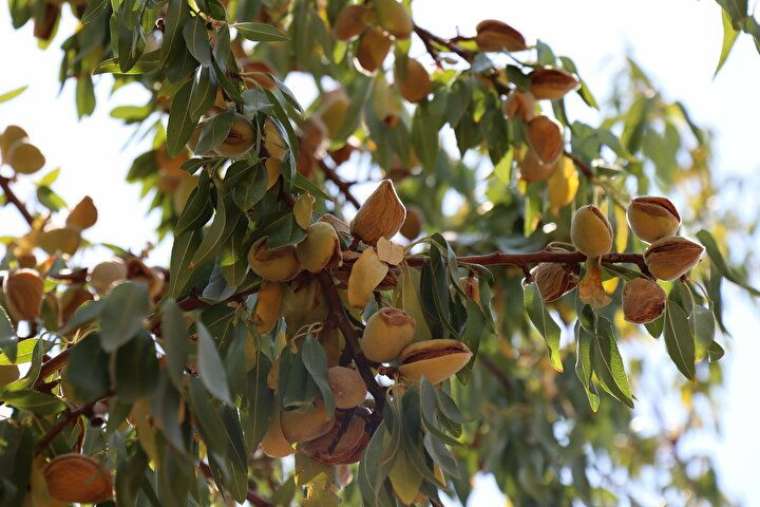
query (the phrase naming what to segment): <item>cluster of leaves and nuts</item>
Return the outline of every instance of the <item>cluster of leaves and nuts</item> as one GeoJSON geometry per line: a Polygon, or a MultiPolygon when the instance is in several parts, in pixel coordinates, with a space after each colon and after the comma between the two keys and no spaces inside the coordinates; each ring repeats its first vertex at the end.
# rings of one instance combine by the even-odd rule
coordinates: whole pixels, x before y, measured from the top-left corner
{"type": "MultiPolygon", "coordinates": [[[[698,206],[683,207],[683,217],[664,193],[690,203],[715,195],[708,170],[709,138],[680,104],[667,102],[637,65],[630,61],[625,90],[599,128],[569,119],[564,103],[577,97],[592,108],[600,107],[572,61],[499,20],[483,20],[470,36],[441,37],[414,23],[408,1],[198,0],[68,2],[81,23],[63,43],[62,82],[75,78],[78,114],[85,117],[96,108],[93,75],[112,74],[115,90],[136,82],[151,94],[147,104],[116,107],[111,115],[136,127],[136,137],[153,136],[152,148],[135,159],[127,180],[141,184],[161,222],[158,233],[173,239],[168,269],[146,266],[146,257],[111,245],[115,258],[79,267],[74,253],[88,245],[80,235],[98,219],[93,201],[86,197],[55,225],[66,204],[52,191],[56,170],[36,182],[36,199],[48,212],[33,211],[14,192],[15,183],[45,166],[44,158],[19,127],[8,126],[0,138],[3,162],[13,174],[0,177],[1,191],[27,222],[29,233],[6,240],[0,325],[0,399],[12,412],[0,427],[0,505],[51,505],[116,501],[116,505],[210,505],[231,500],[259,505],[336,505],[342,500],[370,505],[440,504],[442,490],[467,500],[475,472],[489,470],[516,504],[615,504],[614,494],[636,497],[625,485],[599,482],[593,453],[608,455],[614,470],[633,478],[700,421],[689,419],[681,433],[648,437],[630,431],[630,414],[601,401],[606,394],[632,407],[639,360],[624,361],[618,343],[638,335],[640,323],[652,337],[662,337],[676,368],[690,380],[683,392],[708,395],[720,374],[721,282],[726,279],[758,295],[746,282],[746,271],[729,265],[708,226],[724,237],[717,218],[698,206]],[[313,76],[319,94],[305,110],[282,79],[297,70],[313,76]],[[362,203],[354,194],[354,186],[369,181],[376,190],[362,203]],[[454,195],[465,203],[453,214],[443,200],[454,195]],[[698,244],[676,235],[681,228],[697,231],[698,244]],[[422,44],[425,54],[412,58],[412,39],[422,44]],[[573,328],[575,352],[561,342],[573,328]],[[441,129],[452,130],[456,146],[443,140],[441,129]],[[573,360],[577,378],[564,372],[573,360]],[[292,455],[294,467],[278,460],[292,455]]],[[[48,0],[14,0],[10,5],[14,27],[33,19],[37,39],[51,41],[62,5],[48,0]]],[[[671,490],[716,503],[724,500],[709,465],[695,479],[691,460],[677,457],[671,490]]]]}

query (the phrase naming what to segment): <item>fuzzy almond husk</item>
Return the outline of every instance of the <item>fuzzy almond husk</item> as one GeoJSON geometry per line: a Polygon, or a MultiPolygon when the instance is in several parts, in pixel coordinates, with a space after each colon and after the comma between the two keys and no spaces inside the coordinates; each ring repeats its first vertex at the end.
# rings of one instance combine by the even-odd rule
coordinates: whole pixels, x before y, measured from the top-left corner
{"type": "Polygon", "coordinates": [[[410,37],[413,29],[413,24],[411,16],[402,3],[395,0],[374,0],[373,3],[379,24],[389,33],[399,39],[406,39],[410,37]]]}
{"type": "Polygon", "coordinates": [[[589,257],[597,257],[607,253],[612,249],[613,233],[612,228],[608,220],[598,207],[591,205],[587,205],[578,209],[573,216],[571,227],[571,239],[577,250],[589,257]]]}
{"type": "Polygon", "coordinates": [[[44,282],[37,271],[29,268],[24,268],[15,271],[9,272],[3,281],[3,289],[5,297],[5,301],[9,314],[16,320],[34,320],[40,315],[41,305],[44,293],[44,282]]]}
{"type": "Polygon", "coordinates": [[[632,323],[639,324],[643,324],[651,322],[655,320],[661,315],[665,308],[666,302],[666,295],[664,291],[655,281],[644,278],[636,278],[627,282],[623,288],[622,299],[622,304],[625,320],[632,323]]]}
{"type": "Polygon", "coordinates": [[[547,182],[547,195],[551,211],[556,215],[559,214],[560,209],[570,204],[574,201],[580,183],[578,173],[572,160],[568,157],[562,156],[557,164],[557,168],[547,182]]]}
{"type": "Polygon", "coordinates": [[[369,8],[364,5],[347,5],[341,9],[335,20],[333,27],[333,34],[339,40],[346,41],[350,40],[359,35],[366,29],[367,25],[366,19],[369,13],[369,8]]]}
{"type": "Polygon", "coordinates": [[[364,308],[367,304],[373,292],[385,277],[389,269],[388,265],[380,261],[374,248],[370,247],[365,249],[353,265],[349,276],[347,294],[349,305],[355,308],[364,308]]]}
{"type": "Polygon", "coordinates": [[[518,118],[524,122],[528,122],[534,118],[536,109],[536,103],[535,99],[531,93],[519,90],[516,90],[510,94],[504,106],[504,111],[510,119],[518,118]]]}
{"type": "Polygon", "coordinates": [[[432,90],[432,85],[430,77],[427,71],[421,63],[415,59],[411,58],[397,60],[394,70],[394,76],[395,82],[401,96],[408,101],[413,102],[419,102],[425,99],[432,90]]]}
{"type": "Polygon", "coordinates": [[[368,444],[370,436],[367,430],[366,424],[367,410],[363,409],[342,414],[330,432],[319,438],[299,446],[299,450],[316,461],[327,465],[348,464],[358,462],[361,454],[368,444]]]}
{"type": "Polygon", "coordinates": [[[558,160],[564,149],[564,140],[561,125],[557,122],[544,115],[538,115],[528,123],[526,134],[529,145],[531,146],[542,163],[547,164],[554,164],[558,160]]]}
{"type": "Polygon", "coordinates": [[[548,179],[553,175],[557,168],[556,163],[548,164],[544,163],[532,148],[528,148],[518,162],[518,166],[520,171],[520,177],[527,182],[543,181],[548,179]]]}
{"type": "Polygon", "coordinates": [[[113,486],[111,474],[98,462],[92,458],[81,454],[70,453],[58,456],[45,466],[44,474],[50,496],[61,501],[75,503],[101,503],[113,497],[113,486]]]}
{"type": "Polygon", "coordinates": [[[86,229],[92,226],[97,222],[98,214],[97,209],[94,204],[92,198],[85,196],[70,212],[66,219],[66,226],[82,230],[86,229]]]}
{"type": "Polygon", "coordinates": [[[335,138],[342,128],[348,110],[350,106],[350,100],[347,94],[342,88],[338,88],[323,95],[321,104],[316,114],[326,127],[329,138],[335,138]]]}
{"type": "Polygon", "coordinates": [[[269,250],[266,246],[266,242],[260,240],[252,245],[248,255],[249,264],[253,272],[265,280],[276,282],[282,282],[291,280],[302,270],[296,254],[296,250],[294,246],[290,245],[269,250]]]}
{"type": "Polygon", "coordinates": [[[399,371],[405,382],[415,384],[419,382],[424,377],[434,385],[439,384],[454,375],[464,367],[472,357],[472,353],[464,343],[457,340],[447,339],[435,339],[413,343],[404,348],[399,358],[400,364],[399,371]]]}
{"type": "Polygon", "coordinates": [[[236,114],[228,134],[224,141],[215,147],[214,150],[218,155],[225,157],[235,158],[243,156],[252,148],[255,143],[255,133],[250,121],[244,115],[236,114]]]}
{"type": "Polygon", "coordinates": [[[675,235],[681,223],[681,218],[675,206],[669,199],[662,197],[645,196],[633,199],[627,209],[627,219],[632,230],[641,240],[651,243],[663,238],[675,235]]]}
{"type": "Polygon", "coordinates": [[[699,261],[704,250],[703,246],[681,237],[666,237],[652,243],[644,254],[644,259],[647,266],[652,275],[661,280],[673,281],[688,273],[699,261]]]}
{"type": "Polygon", "coordinates": [[[564,71],[557,69],[542,68],[534,70],[529,76],[530,80],[530,91],[537,100],[556,100],[561,98],[578,87],[579,83],[575,77],[564,71]]]}
{"type": "Polygon", "coordinates": [[[264,282],[258,292],[256,306],[253,319],[257,332],[264,334],[269,333],[275,326],[281,315],[284,289],[282,284],[274,282],[264,282]]]}
{"type": "Polygon", "coordinates": [[[353,408],[359,405],[365,400],[367,393],[367,388],[360,374],[356,369],[340,366],[335,366],[328,369],[328,382],[333,394],[336,408],[341,409],[348,409],[353,408]]]}
{"type": "Polygon", "coordinates": [[[416,329],[416,322],[414,318],[400,308],[384,307],[371,316],[368,320],[360,344],[363,354],[371,361],[380,363],[391,361],[400,355],[401,351],[413,341],[416,329]]]}
{"type": "Polygon", "coordinates": [[[489,19],[480,22],[476,28],[476,41],[478,46],[481,50],[486,52],[505,51],[513,52],[527,49],[526,41],[523,35],[517,30],[505,23],[498,20],[489,19]]]}
{"type": "Polygon", "coordinates": [[[532,270],[532,275],[538,289],[542,297],[545,302],[553,302],[572,290],[577,286],[579,279],[578,273],[579,269],[578,264],[570,265],[555,263],[541,263],[532,270]]]}
{"type": "Polygon", "coordinates": [[[372,73],[376,71],[383,63],[389,51],[392,44],[391,40],[381,29],[374,27],[368,27],[360,37],[356,51],[356,58],[361,67],[367,72],[372,73]]]}
{"type": "Polygon", "coordinates": [[[330,431],[335,423],[335,418],[328,415],[323,404],[320,400],[312,407],[305,410],[294,410],[282,411],[280,415],[280,423],[283,434],[288,442],[295,443],[301,443],[316,439],[324,435],[330,431]]]}
{"type": "Polygon", "coordinates": [[[291,444],[285,437],[281,428],[280,411],[275,411],[271,418],[266,432],[260,444],[262,452],[267,456],[271,458],[282,458],[292,454],[296,451],[291,444]]]}
{"type": "Polygon", "coordinates": [[[264,164],[264,168],[267,173],[267,190],[271,189],[277,182],[281,174],[281,169],[282,163],[280,160],[273,158],[267,158],[264,164]]]}
{"type": "Polygon", "coordinates": [[[302,267],[312,273],[319,273],[329,266],[340,266],[342,262],[342,254],[338,235],[334,228],[328,223],[320,221],[312,224],[308,227],[305,238],[297,245],[296,250],[298,259],[302,267]]]}
{"type": "Polygon", "coordinates": [[[100,296],[107,294],[113,286],[113,285],[126,279],[127,277],[127,267],[125,262],[120,259],[116,258],[111,260],[102,262],[98,264],[90,271],[89,278],[90,284],[100,296]]]}
{"type": "Polygon", "coordinates": [[[284,293],[282,307],[282,313],[288,329],[293,333],[305,326],[320,322],[324,322],[327,317],[328,310],[321,287],[317,279],[313,278],[303,283],[294,283],[288,284],[284,293]]]}
{"type": "Polygon", "coordinates": [[[360,208],[351,223],[351,230],[352,234],[368,244],[375,244],[380,237],[391,239],[400,229],[406,219],[406,209],[398,196],[391,180],[385,178],[360,208]]]}
{"type": "Polygon", "coordinates": [[[350,236],[350,228],[348,224],[344,221],[336,216],[330,213],[325,213],[320,219],[320,221],[325,222],[331,225],[336,231],[340,236],[350,236]]]}
{"type": "Polygon", "coordinates": [[[407,215],[401,227],[400,232],[402,236],[411,241],[417,238],[420,234],[422,230],[422,225],[424,220],[422,212],[418,207],[407,207],[407,215]]]}

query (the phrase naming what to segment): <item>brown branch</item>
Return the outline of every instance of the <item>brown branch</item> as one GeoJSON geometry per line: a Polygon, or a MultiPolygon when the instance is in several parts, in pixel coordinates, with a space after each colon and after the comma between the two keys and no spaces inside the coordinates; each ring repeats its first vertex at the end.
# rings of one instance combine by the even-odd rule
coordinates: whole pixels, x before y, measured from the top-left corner
{"type": "Polygon", "coordinates": [[[334,183],[350,203],[357,209],[359,209],[361,205],[357,198],[351,193],[350,188],[351,185],[340,177],[333,168],[330,168],[322,159],[318,160],[320,169],[321,169],[327,179],[334,183]]]}
{"type": "Polygon", "coordinates": [[[69,410],[62,419],[57,422],[54,426],[50,428],[43,438],[38,442],[35,452],[38,454],[44,450],[69,424],[71,424],[80,416],[91,412],[94,405],[100,401],[111,396],[110,392],[102,397],[87,403],[73,410],[69,410]]]}
{"type": "Polygon", "coordinates": [[[346,313],[331,274],[325,270],[317,276],[327,300],[329,316],[335,320],[346,341],[346,347],[356,364],[357,368],[369,391],[375,400],[376,411],[382,412],[385,400],[385,390],[377,382],[369,364],[361,352],[358,333],[346,313]]]}
{"type": "MultiPolygon", "coordinates": [[[[508,254],[497,252],[489,254],[457,257],[457,261],[461,264],[477,264],[487,266],[505,266],[528,267],[545,262],[568,264],[575,264],[583,262],[588,258],[583,254],[578,252],[562,252],[540,251],[520,254],[508,254]]],[[[643,274],[650,276],[649,271],[641,254],[623,253],[612,253],[602,256],[602,264],[613,264],[620,263],[637,265],[643,274]]],[[[429,259],[425,256],[411,256],[406,258],[406,262],[412,266],[421,266],[429,259]]]]}
{"type": "Polygon", "coordinates": [[[434,43],[444,47],[456,54],[468,62],[472,62],[475,56],[473,52],[461,48],[454,42],[441,37],[434,34],[428,30],[415,24],[414,29],[415,34],[420,38],[428,51],[434,59],[438,60],[437,51],[432,44],[434,43]]]}
{"type": "Polygon", "coordinates": [[[71,348],[67,348],[59,353],[59,354],[46,361],[41,365],[41,369],[37,379],[34,385],[35,388],[42,388],[45,384],[44,378],[46,378],[56,371],[64,367],[68,361],[68,358],[71,352],[71,348]]]}
{"type": "MultiPolygon", "coordinates": [[[[271,507],[274,505],[272,503],[262,497],[253,490],[249,489],[247,493],[246,498],[253,506],[258,507],[271,507]]],[[[208,464],[201,462],[198,464],[198,468],[207,480],[214,480],[213,474],[208,464]]]]}
{"type": "Polygon", "coordinates": [[[565,150],[564,155],[571,159],[574,163],[580,170],[588,179],[593,179],[594,175],[590,167],[573,154],[565,150]]]}
{"type": "Polygon", "coordinates": [[[14,205],[25,220],[28,225],[32,226],[34,222],[34,218],[28,210],[25,205],[14,193],[10,186],[10,178],[0,176],[0,187],[4,193],[8,202],[14,205]]]}

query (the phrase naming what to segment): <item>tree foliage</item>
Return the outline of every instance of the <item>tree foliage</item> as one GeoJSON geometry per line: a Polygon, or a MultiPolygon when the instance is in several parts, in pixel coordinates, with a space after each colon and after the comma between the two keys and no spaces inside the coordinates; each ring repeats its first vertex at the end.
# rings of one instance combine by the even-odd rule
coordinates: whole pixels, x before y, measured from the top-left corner
{"type": "MultiPolygon", "coordinates": [[[[310,0],[69,0],[67,9],[81,21],[62,43],[61,83],[74,82],[80,118],[96,109],[95,86],[141,85],[151,96],[146,103],[115,107],[110,115],[135,127],[135,139],[152,139],[152,148],[136,158],[128,173],[162,219],[157,232],[173,244],[167,267],[147,267],[144,253],[109,244],[115,258],[92,265],[78,265],[73,254],[90,246],[87,230],[97,221],[96,195],[70,207],[54,190],[58,169],[39,177],[33,199],[21,200],[13,186],[45,168],[45,157],[21,127],[7,125],[1,137],[3,195],[30,228],[22,237],[6,237],[0,329],[0,396],[9,416],[0,423],[0,504],[207,505],[247,501],[254,505],[441,505],[441,494],[467,501],[475,473],[489,471],[514,505],[637,504],[650,494],[674,504],[726,504],[710,456],[681,452],[680,441],[714,422],[693,400],[713,403],[712,388],[721,382],[722,285],[725,280],[758,294],[747,282],[748,261],[733,265],[723,255],[725,238],[744,227],[703,205],[716,196],[716,181],[710,172],[710,136],[681,103],[667,99],[636,62],[627,60],[608,102],[599,102],[571,58],[499,21],[485,20],[467,34],[444,38],[413,22],[409,2],[310,0]],[[307,106],[284,83],[295,73],[313,78],[317,98],[307,106]],[[657,431],[638,431],[630,409],[638,404],[654,415],[657,431]],[[654,378],[681,398],[664,404],[643,386],[654,378]],[[671,357],[670,375],[653,375],[652,346],[671,357]],[[580,122],[570,114],[582,107],[597,110],[598,123],[580,122]],[[362,203],[356,187],[369,181],[377,189],[362,203]],[[680,415],[679,430],[672,430],[669,411],[680,415]]],[[[44,45],[53,38],[66,5],[42,0],[9,0],[13,26],[34,23],[34,36],[44,45]]],[[[740,31],[758,37],[757,24],[740,2],[723,2],[725,37],[719,70],[740,31]]],[[[23,93],[19,88],[0,95],[1,102],[23,93]]]]}

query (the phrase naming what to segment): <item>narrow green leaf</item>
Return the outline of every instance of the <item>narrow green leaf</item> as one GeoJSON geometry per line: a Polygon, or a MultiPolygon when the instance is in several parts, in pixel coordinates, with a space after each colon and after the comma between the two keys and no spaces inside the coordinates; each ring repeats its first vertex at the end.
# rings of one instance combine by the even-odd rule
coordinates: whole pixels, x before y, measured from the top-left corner
{"type": "Polygon", "coordinates": [[[221,241],[227,226],[227,213],[225,199],[221,192],[218,191],[216,212],[210,226],[205,230],[202,241],[196,250],[193,256],[189,267],[192,269],[197,267],[211,258],[221,245],[221,241]]]}
{"type": "Polygon", "coordinates": [[[232,25],[243,37],[249,40],[256,41],[274,42],[287,41],[288,37],[273,26],[269,24],[256,22],[240,22],[232,25]]]}
{"type": "Polygon", "coordinates": [[[95,400],[105,395],[110,388],[109,357],[102,349],[97,333],[91,333],[74,345],[69,356],[68,366],[64,371],[64,379],[73,389],[77,397],[84,402],[95,400]]]}
{"type": "Polygon", "coordinates": [[[717,66],[714,73],[714,77],[717,76],[725,63],[733,48],[739,34],[739,32],[734,28],[729,14],[725,10],[721,10],[723,31],[723,39],[721,52],[717,66]]]}
{"type": "Polygon", "coordinates": [[[147,332],[142,332],[115,351],[116,358],[113,362],[113,376],[115,383],[115,391],[120,400],[127,402],[134,402],[141,398],[150,397],[157,385],[160,368],[153,339],[147,332]]]}
{"type": "Polygon", "coordinates": [[[2,350],[4,357],[8,359],[10,363],[15,364],[18,358],[17,356],[18,348],[18,339],[16,335],[15,330],[6,312],[4,307],[0,306],[0,350],[2,350]]]}
{"type": "Polygon", "coordinates": [[[666,305],[664,334],[665,342],[668,353],[680,372],[690,380],[695,379],[695,338],[692,327],[689,322],[687,314],[678,303],[669,297],[666,305]]]}
{"type": "Polygon", "coordinates": [[[23,93],[27,89],[28,85],[23,86],[19,87],[4,93],[0,94],[0,103],[3,103],[9,101],[23,93]]]}
{"type": "Polygon", "coordinates": [[[234,112],[229,110],[215,116],[203,124],[203,129],[199,137],[195,150],[198,153],[207,153],[225,140],[229,133],[235,118],[234,112]]]}
{"type": "Polygon", "coordinates": [[[204,65],[211,65],[211,48],[205,23],[197,16],[191,17],[185,22],[183,29],[183,36],[188,50],[198,62],[204,65]]]}
{"type": "Polygon", "coordinates": [[[175,301],[171,298],[166,300],[162,306],[161,321],[161,329],[164,340],[163,345],[166,351],[167,363],[167,372],[174,385],[180,390],[183,386],[183,374],[190,351],[187,328],[182,311],[175,301]]]}
{"type": "Polygon", "coordinates": [[[335,402],[332,391],[327,380],[327,359],[326,354],[321,344],[309,335],[304,341],[301,350],[301,358],[305,367],[321,393],[327,414],[333,416],[335,409],[335,402]]]}
{"type": "Polygon", "coordinates": [[[605,318],[599,317],[597,321],[595,334],[592,341],[592,366],[603,387],[613,396],[630,407],[633,407],[632,393],[624,367],[622,358],[618,349],[616,336],[611,322],[605,318]]]}
{"type": "Polygon", "coordinates": [[[549,314],[544,305],[543,300],[535,284],[528,284],[524,286],[523,298],[525,310],[529,318],[535,327],[544,339],[547,345],[550,361],[553,368],[559,372],[563,371],[562,359],[560,353],[560,339],[561,331],[559,327],[549,314]]]}
{"type": "Polygon", "coordinates": [[[198,340],[198,368],[200,377],[209,392],[215,397],[226,404],[232,405],[226,373],[220,356],[213,339],[206,328],[202,323],[197,322],[198,340]]]}
{"type": "Polygon", "coordinates": [[[582,326],[578,320],[575,326],[575,335],[577,344],[575,372],[584,387],[591,408],[593,412],[598,411],[600,400],[592,380],[593,369],[592,368],[592,347],[593,335],[582,326]]]}
{"type": "Polygon", "coordinates": [[[193,84],[192,81],[187,81],[174,96],[171,104],[168,124],[167,129],[167,153],[172,157],[179,155],[184,148],[191,136],[196,123],[191,117],[190,112],[190,96],[193,84]]]}
{"type": "Polygon", "coordinates": [[[150,314],[150,304],[147,285],[143,283],[138,283],[127,281],[115,286],[106,298],[100,316],[101,331],[100,340],[104,350],[112,352],[133,338],[139,330],[143,329],[143,320],[150,314]]]}
{"type": "Polygon", "coordinates": [[[168,296],[176,298],[180,296],[183,290],[191,278],[193,271],[190,266],[193,255],[201,241],[201,232],[198,228],[184,232],[180,235],[176,236],[172,248],[170,259],[170,275],[168,296]]]}

